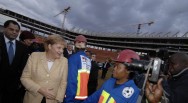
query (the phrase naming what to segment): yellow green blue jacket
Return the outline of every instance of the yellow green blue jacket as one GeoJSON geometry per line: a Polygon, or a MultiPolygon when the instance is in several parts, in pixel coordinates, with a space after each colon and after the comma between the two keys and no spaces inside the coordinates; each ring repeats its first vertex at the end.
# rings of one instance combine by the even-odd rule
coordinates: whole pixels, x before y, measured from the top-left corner
{"type": "Polygon", "coordinates": [[[91,66],[91,61],[86,55],[84,51],[80,51],[73,54],[72,54],[68,60],[68,79],[66,93],[66,97],[64,101],[66,103],[73,103],[78,100],[85,100],[88,96],[87,89],[88,91],[87,86],[89,77],[91,66]]]}
{"type": "Polygon", "coordinates": [[[99,90],[98,90],[90,96],[83,102],[81,103],[136,103],[140,92],[139,88],[136,86],[133,80],[130,80],[126,82],[123,84],[121,84],[115,87],[116,78],[115,80],[115,78],[111,78],[105,82],[99,90]]]}

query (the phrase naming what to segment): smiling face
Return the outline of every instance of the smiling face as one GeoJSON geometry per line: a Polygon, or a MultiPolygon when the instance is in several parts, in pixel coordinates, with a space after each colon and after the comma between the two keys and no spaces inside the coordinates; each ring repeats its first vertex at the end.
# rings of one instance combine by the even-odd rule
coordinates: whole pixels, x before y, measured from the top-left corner
{"type": "Polygon", "coordinates": [[[20,30],[18,25],[11,23],[6,27],[4,29],[4,33],[6,37],[10,40],[13,40],[17,38],[20,30]]]}
{"type": "Polygon", "coordinates": [[[49,52],[51,56],[52,55],[54,59],[58,59],[62,56],[64,47],[65,46],[61,43],[56,43],[52,45],[50,43],[48,46],[48,54],[49,52]]]}
{"type": "Polygon", "coordinates": [[[54,34],[55,35],[50,35],[47,37],[45,42],[44,43],[45,50],[47,53],[48,59],[57,59],[61,57],[62,55],[63,57],[63,50],[65,46],[65,41],[60,35],[54,34]]]}

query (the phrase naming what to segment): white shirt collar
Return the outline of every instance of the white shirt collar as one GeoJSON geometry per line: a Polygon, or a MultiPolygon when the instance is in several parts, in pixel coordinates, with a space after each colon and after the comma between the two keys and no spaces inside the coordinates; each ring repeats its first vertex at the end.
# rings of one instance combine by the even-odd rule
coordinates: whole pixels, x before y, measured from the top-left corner
{"type": "MultiPolygon", "coordinates": [[[[5,42],[6,44],[10,41],[5,35],[4,33],[4,35],[5,42]]],[[[12,40],[13,44],[15,44],[16,40],[14,40],[16,39],[12,40]]]]}
{"type": "Polygon", "coordinates": [[[68,54],[72,54],[72,51],[70,51],[67,49],[68,54]]]}

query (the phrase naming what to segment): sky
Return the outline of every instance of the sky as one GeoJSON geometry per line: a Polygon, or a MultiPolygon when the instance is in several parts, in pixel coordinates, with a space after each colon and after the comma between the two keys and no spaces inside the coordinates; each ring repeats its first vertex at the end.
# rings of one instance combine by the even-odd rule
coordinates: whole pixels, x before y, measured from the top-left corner
{"type": "Polygon", "coordinates": [[[7,9],[19,13],[26,16],[43,22],[52,25],[62,28],[64,14],[62,14],[55,16],[69,6],[71,7],[70,11],[67,13],[64,26],[66,29],[87,32],[93,32],[97,33],[106,32],[112,33],[111,32],[121,33],[126,32],[137,32],[138,28],[138,24],[141,24],[140,32],[144,33],[147,32],[174,32],[186,33],[188,30],[188,0],[0,0],[0,8],[7,9]],[[148,24],[149,22],[155,22],[149,26],[148,24]]]}

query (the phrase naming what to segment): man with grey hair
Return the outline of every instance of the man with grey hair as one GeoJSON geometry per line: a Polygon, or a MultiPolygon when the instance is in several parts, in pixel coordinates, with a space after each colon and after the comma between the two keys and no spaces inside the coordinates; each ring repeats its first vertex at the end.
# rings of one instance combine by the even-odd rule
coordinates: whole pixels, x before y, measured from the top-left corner
{"type": "Polygon", "coordinates": [[[67,60],[74,52],[73,48],[73,44],[72,43],[68,43],[66,48],[64,48],[64,52],[63,53],[65,58],[66,56],[67,60]]]}

